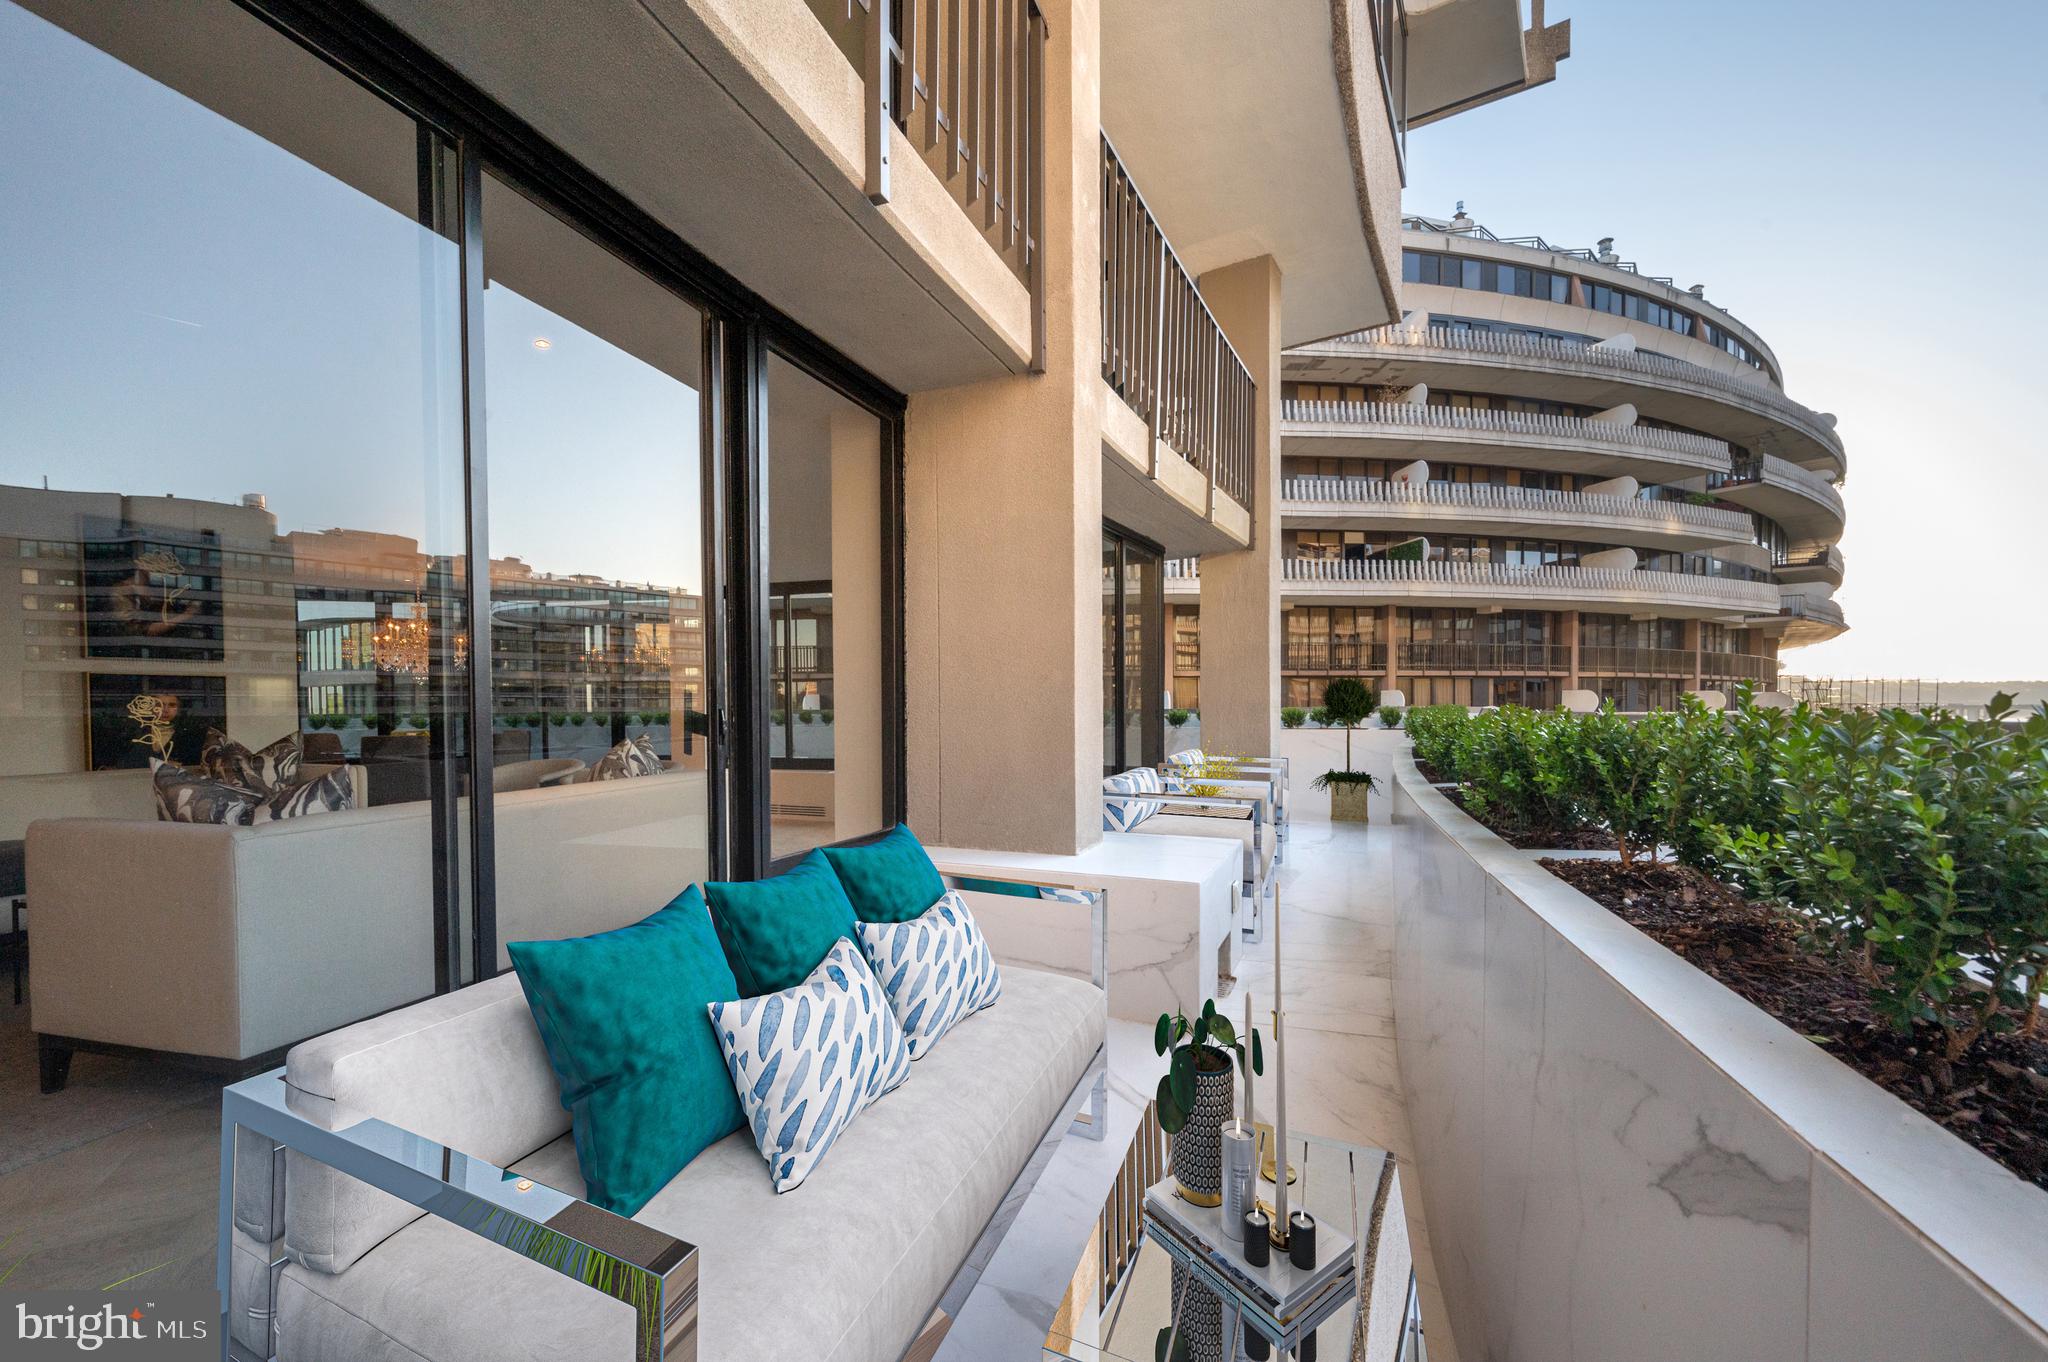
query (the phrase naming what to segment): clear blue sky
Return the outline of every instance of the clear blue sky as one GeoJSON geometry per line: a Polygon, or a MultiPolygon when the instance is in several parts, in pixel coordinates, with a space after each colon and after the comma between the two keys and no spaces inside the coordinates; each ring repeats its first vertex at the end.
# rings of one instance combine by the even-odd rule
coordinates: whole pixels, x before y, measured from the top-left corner
{"type": "Polygon", "coordinates": [[[1448,217],[1458,199],[1492,231],[1583,247],[1611,234],[1622,257],[1706,291],[1773,345],[1794,398],[1837,416],[1849,452],[1847,582],[1838,594],[1853,627],[1843,639],[1789,654],[1790,669],[1815,674],[1995,679],[2048,677],[2048,614],[2040,600],[2048,547],[2048,340],[2048,12],[2048,2],[2009,0],[1957,7],[1833,0],[1548,0],[1546,20],[1573,19],[1573,53],[1555,83],[1410,134],[1407,210],[1448,217]]]}

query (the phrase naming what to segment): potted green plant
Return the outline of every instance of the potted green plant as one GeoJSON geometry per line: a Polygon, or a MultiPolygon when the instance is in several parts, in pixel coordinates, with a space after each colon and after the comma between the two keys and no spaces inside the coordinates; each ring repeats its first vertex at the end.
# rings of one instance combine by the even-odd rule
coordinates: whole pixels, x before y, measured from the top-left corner
{"type": "Polygon", "coordinates": [[[1394,705],[1381,705],[1378,710],[1378,717],[1383,727],[1387,729],[1398,729],[1402,726],[1403,712],[1402,707],[1394,705]]]}
{"type": "Polygon", "coordinates": [[[1308,716],[1307,708],[1295,706],[1283,706],[1280,711],[1280,717],[1283,728],[1290,730],[1300,729],[1308,716]]]}
{"type": "Polygon", "coordinates": [[[1352,769],[1352,730],[1374,712],[1377,700],[1375,693],[1356,678],[1333,679],[1325,689],[1323,708],[1326,725],[1343,728],[1345,732],[1345,765],[1343,769],[1326,771],[1311,783],[1314,789],[1327,791],[1331,796],[1331,820],[1365,823],[1368,819],[1368,795],[1377,788],[1377,782],[1370,774],[1352,769]]]}
{"type": "Polygon", "coordinates": [[[1176,707],[1165,710],[1165,720],[1169,727],[1177,731],[1183,727],[1190,719],[1190,710],[1183,708],[1176,707]]]}
{"type": "Polygon", "coordinates": [[[1192,1022],[1182,1013],[1161,1013],[1155,1027],[1155,1053],[1169,1058],[1168,1072],[1159,1079],[1155,1106],[1163,1130],[1173,1138],[1172,1170],[1184,1197],[1194,1204],[1213,1207],[1222,1204],[1220,1129],[1234,1110],[1233,1054],[1240,1069],[1249,1066],[1250,1074],[1263,1075],[1263,1048],[1256,1028],[1247,1040],[1238,1037],[1230,1020],[1218,1012],[1211,998],[1192,1022]]]}

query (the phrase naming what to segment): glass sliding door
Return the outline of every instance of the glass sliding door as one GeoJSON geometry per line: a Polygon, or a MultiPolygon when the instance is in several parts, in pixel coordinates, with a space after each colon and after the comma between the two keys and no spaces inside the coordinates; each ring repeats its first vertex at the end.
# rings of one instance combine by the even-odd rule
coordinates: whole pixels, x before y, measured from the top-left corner
{"type": "Polygon", "coordinates": [[[706,553],[701,393],[705,318],[699,310],[487,171],[481,183],[487,278],[484,297],[491,610],[492,801],[495,851],[495,938],[502,968],[506,942],[587,934],[630,924],[664,905],[688,884],[710,877],[712,702],[707,668],[706,553]]]}
{"type": "Polygon", "coordinates": [[[10,587],[0,598],[0,846],[27,856],[36,882],[0,884],[0,896],[33,900],[30,1024],[45,1037],[238,1061],[431,993],[459,975],[452,925],[473,903],[463,834],[470,698],[459,249],[451,224],[453,152],[418,122],[224,0],[147,7],[0,3],[0,311],[14,340],[0,349],[0,537],[10,587]]]}
{"type": "Polygon", "coordinates": [[[896,735],[884,732],[887,668],[884,644],[885,541],[884,530],[884,427],[878,415],[834,390],[773,351],[767,363],[766,494],[766,560],[769,669],[761,701],[769,708],[769,855],[778,862],[815,846],[878,832],[895,819],[885,802],[889,784],[884,773],[896,735]]]}
{"type": "Polygon", "coordinates": [[[1137,766],[1157,766],[1164,757],[1164,712],[1166,704],[1166,631],[1163,554],[1157,547],[1106,526],[1103,537],[1104,627],[1105,770],[1111,773],[1137,766]]]}

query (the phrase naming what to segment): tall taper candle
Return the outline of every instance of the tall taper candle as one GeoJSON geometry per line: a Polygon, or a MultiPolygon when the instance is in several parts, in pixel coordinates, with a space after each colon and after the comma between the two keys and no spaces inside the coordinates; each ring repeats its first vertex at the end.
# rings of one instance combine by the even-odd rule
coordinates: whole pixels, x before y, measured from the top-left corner
{"type": "Polygon", "coordinates": [[[1272,929],[1274,952],[1274,979],[1275,987],[1274,1028],[1278,1070],[1276,1081],[1274,1137],[1275,1177],[1276,1188],[1274,1225],[1284,1234],[1290,1223],[1288,1201],[1288,1163],[1285,1042],[1284,1035],[1284,994],[1282,986],[1282,942],[1278,892],[1276,888],[1272,929]]]}
{"type": "MultiPolygon", "coordinates": [[[[1249,1058],[1251,1050],[1247,1049],[1248,1060],[1244,1074],[1245,1086],[1242,1124],[1247,1133],[1253,1132],[1255,1126],[1254,1075],[1249,1058]]],[[[1245,1027],[1242,1041],[1249,1048],[1253,1045],[1254,1021],[1253,996],[1247,989],[1245,1001],[1245,1027]]]]}

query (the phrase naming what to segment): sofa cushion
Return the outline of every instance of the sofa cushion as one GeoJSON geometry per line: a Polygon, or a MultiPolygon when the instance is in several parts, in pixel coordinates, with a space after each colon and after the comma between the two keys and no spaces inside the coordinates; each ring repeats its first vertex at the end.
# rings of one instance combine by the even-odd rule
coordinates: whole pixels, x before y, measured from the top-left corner
{"type": "Polygon", "coordinates": [[[704,1006],[740,996],[699,891],[692,885],[675,902],[641,922],[597,935],[562,940],[509,942],[509,953],[560,1085],[562,1107],[568,1110],[589,1201],[618,1214],[631,1215],[705,1147],[739,1128],[744,1123],[738,1098],[725,1078],[726,1064],[704,1006]]]}
{"type": "Polygon", "coordinates": [[[651,739],[642,734],[613,746],[591,769],[587,779],[591,781],[604,781],[658,774],[662,771],[661,761],[651,739]]]}
{"type": "Polygon", "coordinates": [[[902,1032],[869,965],[852,942],[841,939],[801,984],[766,996],[708,1004],[709,1015],[756,1146],[766,1160],[778,1194],[799,1187],[863,1110],[902,1083],[909,1073],[910,1058],[902,1032]]]}
{"type": "Polygon", "coordinates": [[[752,882],[707,882],[704,887],[716,929],[743,997],[755,997],[782,991],[803,981],[841,938],[851,939],[856,918],[852,905],[829,863],[815,849],[792,869],[780,875],[752,882]]]}
{"type": "Polygon", "coordinates": [[[288,733],[255,752],[216,729],[209,728],[202,743],[199,767],[207,776],[222,783],[269,795],[298,783],[298,773],[302,753],[299,733],[288,733]]]}
{"type": "Polygon", "coordinates": [[[878,840],[859,846],[822,848],[822,853],[839,879],[860,921],[891,923],[915,920],[931,908],[945,892],[944,880],[914,834],[906,825],[898,825],[878,840]]]}
{"type": "Polygon", "coordinates": [[[206,824],[249,825],[260,797],[255,791],[223,783],[197,770],[187,768],[177,763],[152,759],[151,778],[158,820],[162,821],[206,824]]]}
{"type": "Polygon", "coordinates": [[[994,1003],[1001,994],[1001,977],[988,946],[959,892],[950,891],[914,922],[861,924],[856,927],[862,949],[875,969],[892,1013],[903,1028],[911,1060],[922,1058],[958,1021],[994,1003]]]}
{"type": "MultiPolygon", "coordinates": [[[[776,1196],[748,1133],[736,1133],[703,1152],[635,1218],[698,1247],[700,1294],[698,1356],[709,1362],[861,1362],[898,1357],[913,1340],[1050,1124],[1065,1117],[1064,1105],[1104,1038],[1104,995],[1084,981],[1012,967],[1001,1002],[963,1021],[896,1092],[864,1113],[798,1193],[776,1196]]],[[[436,1218],[407,1225],[341,1276],[288,1266],[279,1289],[279,1357],[290,1359],[402,1359],[406,1362],[515,1362],[632,1355],[632,1318],[625,1306],[436,1218]]],[[[565,1137],[513,1165],[513,1171],[575,1195],[582,1191],[573,1144],[565,1137]]]]}
{"type": "Polygon", "coordinates": [[[350,810],[355,807],[355,786],[350,769],[343,766],[300,784],[280,789],[262,798],[252,811],[252,822],[260,823],[350,810]]]}
{"type": "Polygon", "coordinates": [[[1103,832],[1133,832],[1144,822],[1159,812],[1163,801],[1131,797],[1145,792],[1135,771],[1127,771],[1104,778],[1104,795],[1103,832]]]}

